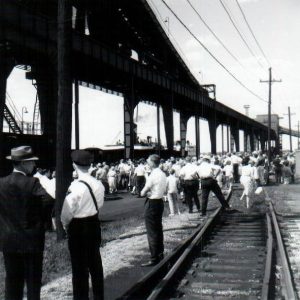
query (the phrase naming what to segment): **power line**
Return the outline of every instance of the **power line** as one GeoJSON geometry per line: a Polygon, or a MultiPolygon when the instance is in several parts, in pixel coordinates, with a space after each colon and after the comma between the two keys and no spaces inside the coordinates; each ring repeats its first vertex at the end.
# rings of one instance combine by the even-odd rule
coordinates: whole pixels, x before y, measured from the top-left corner
{"type": "Polygon", "coordinates": [[[190,1],[191,0],[187,0],[188,3],[196,14],[206,27],[213,35],[217,40],[223,47],[232,58],[239,63],[239,65],[245,68],[244,66],[239,60],[226,46],[222,41],[215,33],[211,28],[206,22],[200,14],[192,4],[190,1]]]}
{"type": "Polygon", "coordinates": [[[221,4],[226,13],[230,20],[232,24],[236,30],[238,34],[246,46],[249,51],[256,60],[260,66],[260,67],[264,69],[264,67],[257,58],[256,56],[245,39],[235,23],[233,19],[225,5],[222,0],[219,0],[219,1],[221,4]]]}
{"type": "Polygon", "coordinates": [[[163,3],[178,21],[189,33],[205,50],[227,73],[244,88],[250,93],[257,98],[262,101],[267,103],[268,102],[251,90],[233,74],[217,57],[215,57],[213,53],[199,40],[183,22],[178,16],[171,8],[166,2],[165,0],[161,0],[163,3]]]}
{"type": "Polygon", "coordinates": [[[265,54],[256,37],[255,36],[255,35],[250,25],[242,8],[238,1],[239,0],[236,0],[236,2],[239,8],[247,26],[253,37],[257,45],[264,57],[268,64],[271,66],[271,64],[269,60],[265,54]]]}

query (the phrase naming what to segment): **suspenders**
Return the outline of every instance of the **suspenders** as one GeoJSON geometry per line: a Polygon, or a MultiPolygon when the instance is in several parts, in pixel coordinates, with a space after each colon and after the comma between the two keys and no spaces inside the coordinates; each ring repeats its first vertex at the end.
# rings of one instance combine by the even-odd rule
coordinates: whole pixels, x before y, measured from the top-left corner
{"type": "Polygon", "coordinates": [[[83,183],[88,189],[92,197],[97,213],[99,213],[99,211],[95,196],[92,190],[92,189],[88,183],[82,180],[79,180],[79,182],[83,183]]]}

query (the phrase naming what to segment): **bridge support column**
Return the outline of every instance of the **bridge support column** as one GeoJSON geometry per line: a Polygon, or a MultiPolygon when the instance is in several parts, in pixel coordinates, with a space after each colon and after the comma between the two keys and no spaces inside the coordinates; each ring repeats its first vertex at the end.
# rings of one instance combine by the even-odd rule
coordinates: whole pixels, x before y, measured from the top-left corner
{"type": "MultiPolygon", "coordinates": [[[[238,127],[232,126],[231,129],[231,135],[233,139],[235,146],[236,153],[237,152],[241,151],[240,150],[239,132],[239,128],[238,127]]],[[[233,146],[231,150],[232,152],[233,150],[233,146]]]]}
{"type": "Polygon", "coordinates": [[[195,130],[196,138],[195,136],[196,144],[196,156],[198,160],[200,156],[200,131],[199,120],[199,116],[195,116],[195,130]]]}
{"type": "Polygon", "coordinates": [[[217,127],[216,122],[213,118],[212,120],[208,120],[209,129],[211,144],[211,152],[212,154],[216,154],[217,151],[216,150],[217,147],[216,134],[217,127]]]}
{"type": "Polygon", "coordinates": [[[183,157],[185,156],[186,140],[187,127],[187,123],[190,117],[190,116],[185,114],[181,112],[180,113],[180,132],[181,150],[181,156],[183,157]]]}
{"type": "Polygon", "coordinates": [[[249,137],[250,139],[250,151],[252,152],[256,150],[255,147],[255,136],[253,130],[254,129],[251,129],[249,137]]]}
{"type": "Polygon", "coordinates": [[[157,103],[157,152],[160,157],[161,144],[160,127],[160,105],[161,104],[157,103]]]}
{"type": "Polygon", "coordinates": [[[172,105],[167,104],[163,104],[162,107],[164,123],[166,140],[167,144],[167,148],[170,156],[173,155],[174,145],[174,141],[173,118],[173,109],[172,105]]]}
{"type": "Polygon", "coordinates": [[[231,142],[230,127],[227,123],[227,131],[226,129],[227,135],[226,139],[227,145],[227,151],[228,153],[231,152],[231,147],[230,149],[231,142]]]}
{"type": "Polygon", "coordinates": [[[39,103],[41,124],[41,131],[45,137],[46,143],[44,146],[48,154],[47,156],[47,160],[44,165],[54,167],[55,165],[55,161],[57,130],[56,124],[57,116],[58,83],[57,82],[55,68],[54,66],[46,65],[39,65],[35,66],[32,66],[33,74],[34,72],[37,85],[37,90],[39,103]]]}
{"type": "Polygon", "coordinates": [[[6,172],[6,167],[5,152],[9,150],[10,149],[5,149],[3,131],[4,109],[6,98],[6,89],[7,79],[9,76],[14,66],[13,64],[4,54],[0,54],[0,167],[0,176],[4,176],[6,172]]]}
{"type": "Polygon", "coordinates": [[[244,152],[247,152],[248,150],[248,131],[244,130],[244,152]]]}
{"type": "Polygon", "coordinates": [[[60,0],[58,2],[58,19],[57,49],[58,53],[57,58],[58,100],[57,109],[57,128],[56,151],[56,194],[55,211],[57,230],[57,236],[60,240],[63,236],[63,229],[60,220],[60,216],[63,203],[68,187],[71,181],[72,167],[70,154],[71,150],[72,124],[72,74],[71,70],[72,64],[71,57],[72,35],[72,24],[66,20],[71,20],[72,14],[72,7],[70,1],[60,0]]]}
{"type": "Polygon", "coordinates": [[[124,97],[124,140],[125,158],[128,159],[133,159],[134,155],[134,122],[133,120],[134,110],[136,103],[135,97],[134,93],[129,94],[125,94],[124,97]]]}
{"type": "Polygon", "coordinates": [[[222,138],[221,142],[221,146],[222,156],[224,153],[224,126],[222,123],[221,128],[221,140],[222,138]]]}
{"type": "Polygon", "coordinates": [[[266,141],[267,139],[263,136],[261,134],[260,138],[259,143],[260,141],[260,147],[262,151],[265,151],[266,149],[266,141]]]}

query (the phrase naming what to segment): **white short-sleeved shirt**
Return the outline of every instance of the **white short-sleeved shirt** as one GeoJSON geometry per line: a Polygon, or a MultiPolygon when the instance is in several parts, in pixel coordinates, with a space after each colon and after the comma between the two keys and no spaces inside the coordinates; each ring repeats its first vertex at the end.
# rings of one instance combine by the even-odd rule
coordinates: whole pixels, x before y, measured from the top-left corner
{"type": "Polygon", "coordinates": [[[185,180],[192,180],[197,179],[196,172],[197,174],[197,165],[189,163],[188,163],[183,167],[182,168],[179,173],[181,177],[185,180]]]}
{"type": "Polygon", "coordinates": [[[178,193],[178,189],[177,187],[179,179],[174,175],[169,175],[167,178],[167,193],[178,193]]]}
{"type": "Polygon", "coordinates": [[[85,181],[91,188],[94,194],[99,209],[103,206],[104,202],[104,187],[102,183],[93,177],[86,173],[79,173],[79,177],[78,180],[73,181],[68,189],[68,193],[64,201],[61,216],[61,220],[64,227],[67,227],[73,218],[83,218],[95,215],[97,212],[95,205],[89,190],[85,184],[78,181],[80,180],[85,181]]]}
{"type": "Polygon", "coordinates": [[[134,173],[138,176],[145,176],[145,166],[143,164],[139,164],[136,168],[134,173]]]}
{"type": "Polygon", "coordinates": [[[167,185],[167,178],[164,172],[159,168],[154,168],[156,169],[153,169],[149,176],[147,178],[145,186],[141,192],[142,197],[145,193],[150,192],[150,195],[147,197],[150,199],[162,199],[165,193],[167,185]]]}

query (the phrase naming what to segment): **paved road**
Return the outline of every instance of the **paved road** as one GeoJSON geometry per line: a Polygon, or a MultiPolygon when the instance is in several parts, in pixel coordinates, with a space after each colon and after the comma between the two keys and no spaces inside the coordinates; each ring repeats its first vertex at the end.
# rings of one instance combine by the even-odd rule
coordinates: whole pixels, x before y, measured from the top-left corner
{"type": "Polygon", "coordinates": [[[104,203],[103,207],[100,214],[102,221],[113,221],[118,220],[132,216],[141,215],[143,214],[145,198],[139,198],[126,192],[122,192],[122,191],[112,196],[108,196],[104,203]]]}

